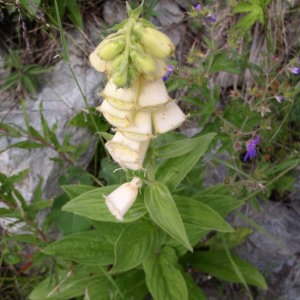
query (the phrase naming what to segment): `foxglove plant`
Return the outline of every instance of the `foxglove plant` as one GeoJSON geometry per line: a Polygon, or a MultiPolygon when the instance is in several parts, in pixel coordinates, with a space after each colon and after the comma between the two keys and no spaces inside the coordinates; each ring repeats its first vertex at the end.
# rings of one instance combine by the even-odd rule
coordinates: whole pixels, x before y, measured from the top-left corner
{"type": "MultiPolygon", "coordinates": [[[[186,120],[186,116],[168,94],[163,77],[170,74],[171,68],[167,63],[168,56],[174,53],[175,47],[171,40],[148,21],[138,18],[143,5],[133,10],[128,6],[129,18],[113,28],[117,31],[104,39],[90,55],[90,62],[97,71],[106,73],[107,83],[101,94],[103,100],[97,109],[113,127],[114,136],[104,144],[108,152],[121,168],[121,176],[112,176],[110,166],[102,166],[103,176],[108,184],[100,187],[88,186],[63,186],[70,199],[62,209],[84,218],[92,228],[84,231],[80,230],[50,244],[43,249],[44,253],[77,262],[69,279],[64,279],[63,272],[60,283],[55,280],[44,281],[32,293],[30,299],[35,300],[51,298],[68,299],[80,296],[91,299],[143,299],[149,292],[154,300],[169,299],[176,300],[203,299],[203,293],[186,270],[198,268],[218,277],[221,272],[214,272],[209,264],[228,270],[230,280],[236,282],[246,282],[262,288],[267,288],[264,279],[256,269],[248,267],[246,262],[231,255],[228,246],[225,250],[220,247],[219,240],[227,237],[223,233],[235,235],[233,228],[223,219],[228,213],[243,204],[225,192],[226,186],[203,191],[198,179],[199,175],[199,161],[210,145],[215,136],[214,132],[198,135],[192,138],[185,138],[180,134],[169,134],[166,138],[163,134],[177,128],[186,120]],[[212,243],[208,245],[207,234],[212,230],[215,234],[212,243]],[[242,266],[239,276],[232,277],[238,266],[242,266]],[[189,174],[197,172],[197,179],[189,174]],[[194,246],[201,250],[193,253],[194,246]],[[201,251],[203,245],[206,251],[201,251]]],[[[253,157],[256,145],[251,148],[249,143],[249,155],[253,157]]]]}
{"type": "Polygon", "coordinates": [[[127,21],[116,33],[110,35],[103,40],[90,55],[90,63],[97,71],[106,73],[108,81],[101,94],[104,98],[103,102],[97,109],[113,127],[115,134],[113,138],[104,145],[114,160],[124,169],[139,170],[143,169],[143,162],[146,154],[150,139],[155,137],[159,134],[165,133],[178,127],[185,121],[186,117],[179,107],[169,96],[164,82],[173,71],[175,67],[166,65],[166,58],[174,53],[175,47],[171,40],[164,34],[145,21],[132,14],[127,21]]]}

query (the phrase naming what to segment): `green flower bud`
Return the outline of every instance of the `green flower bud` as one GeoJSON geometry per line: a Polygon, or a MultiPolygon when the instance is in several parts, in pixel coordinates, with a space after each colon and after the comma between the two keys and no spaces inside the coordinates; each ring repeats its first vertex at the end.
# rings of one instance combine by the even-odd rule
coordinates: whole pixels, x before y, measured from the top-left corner
{"type": "Polygon", "coordinates": [[[112,79],[113,77],[113,83],[118,87],[125,87],[127,84],[128,76],[127,67],[124,67],[119,69],[115,72],[114,73],[112,79]]]}
{"type": "Polygon", "coordinates": [[[170,55],[174,54],[175,47],[173,43],[169,38],[168,36],[156,29],[149,27],[148,27],[143,30],[142,31],[139,27],[140,33],[139,38],[141,43],[144,47],[147,53],[156,57],[161,58],[165,58],[170,55]]]}
{"type": "Polygon", "coordinates": [[[99,57],[104,60],[107,61],[113,60],[115,58],[121,53],[124,51],[126,43],[124,38],[120,38],[118,39],[112,39],[105,42],[104,43],[100,48],[98,54],[99,57]]]}
{"type": "Polygon", "coordinates": [[[132,60],[133,65],[135,66],[138,71],[144,74],[151,74],[155,72],[156,70],[156,64],[152,57],[143,52],[136,50],[138,49],[132,48],[130,51],[130,56],[132,60]]]}

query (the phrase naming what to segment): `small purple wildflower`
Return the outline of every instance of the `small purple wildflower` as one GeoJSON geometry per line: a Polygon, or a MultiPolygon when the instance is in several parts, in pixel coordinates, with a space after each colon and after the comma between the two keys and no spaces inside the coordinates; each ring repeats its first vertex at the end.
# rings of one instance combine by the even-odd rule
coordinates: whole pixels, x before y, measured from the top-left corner
{"type": "Polygon", "coordinates": [[[164,82],[165,81],[168,80],[169,75],[173,74],[174,70],[174,66],[172,65],[168,65],[167,69],[168,69],[162,78],[164,82]]]}
{"type": "Polygon", "coordinates": [[[215,13],[214,14],[210,14],[206,16],[210,19],[208,20],[213,23],[217,21],[216,20],[217,17],[215,13]]]}
{"type": "Polygon", "coordinates": [[[298,75],[299,73],[299,67],[290,67],[289,70],[291,73],[298,75]]]}
{"type": "Polygon", "coordinates": [[[194,9],[198,11],[199,13],[201,9],[201,6],[199,2],[198,4],[194,6],[194,9]]]}
{"type": "Polygon", "coordinates": [[[253,140],[248,141],[247,146],[247,151],[244,157],[244,161],[245,163],[248,159],[249,158],[251,159],[256,156],[256,148],[259,142],[260,136],[260,135],[257,136],[252,139],[253,140]]]}
{"type": "Polygon", "coordinates": [[[275,96],[275,99],[278,100],[276,101],[280,103],[284,100],[286,99],[282,96],[275,96]]]}

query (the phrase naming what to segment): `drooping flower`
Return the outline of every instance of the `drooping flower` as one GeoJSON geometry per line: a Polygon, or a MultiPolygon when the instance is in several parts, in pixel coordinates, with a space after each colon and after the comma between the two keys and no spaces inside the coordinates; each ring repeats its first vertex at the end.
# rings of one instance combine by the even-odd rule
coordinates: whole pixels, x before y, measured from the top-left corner
{"type": "Polygon", "coordinates": [[[128,211],[135,201],[138,193],[139,188],[142,186],[142,180],[138,177],[134,177],[131,181],[123,184],[116,189],[110,194],[108,196],[104,196],[106,204],[110,211],[119,221],[123,221],[123,218],[126,212],[128,211]]]}
{"type": "Polygon", "coordinates": [[[286,99],[282,96],[280,96],[276,95],[275,98],[277,101],[278,102],[280,103],[284,100],[286,99]]]}
{"type": "Polygon", "coordinates": [[[173,74],[174,70],[174,66],[172,65],[168,65],[167,68],[167,70],[163,77],[162,76],[163,81],[164,81],[168,80],[169,75],[173,74]]]}
{"type": "Polygon", "coordinates": [[[248,160],[249,157],[251,159],[256,156],[257,152],[256,148],[258,144],[260,139],[260,135],[257,136],[252,139],[253,140],[248,141],[247,146],[247,151],[244,157],[244,162],[248,160]]]}
{"type": "Polygon", "coordinates": [[[298,75],[300,71],[300,68],[298,67],[289,67],[288,70],[292,73],[296,75],[298,75]]]}

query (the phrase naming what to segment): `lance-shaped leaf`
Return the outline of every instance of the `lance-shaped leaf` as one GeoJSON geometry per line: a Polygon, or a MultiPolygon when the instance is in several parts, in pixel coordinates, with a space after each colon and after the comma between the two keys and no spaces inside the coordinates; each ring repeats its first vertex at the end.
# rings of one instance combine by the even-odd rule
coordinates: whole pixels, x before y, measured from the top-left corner
{"type": "MultiPolygon", "coordinates": [[[[232,282],[241,282],[241,279],[235,271],[233,266],[225,251],[219,250],[211,250],[209,251],[204,251],[196,253],[190,256],[188,263],[195,267],[199,268],[202,271],[210,274],[221,280],[232,282]]],[[[237,256],[231,254],[234,264],[238,267],[239,271],[242,275],[247,283],[251,285],[254,285],[260,288],[265,289],[268,287],[264,278],[257,268],[252,265],[246,261],[242,259],[237,256]]]]}
{"type": "MultiPolygon", "coordinates": [[[[202,138],[197,138],[198,143],[196,143],[190,152],[188,152],[183,155],[177,157],[164,160],[159,166],[156,172],[156,180],[163,182],[169,187],[171,191],[175,189],[179,184],[191,170],[193,167],[203,155],[207,149],[215,135],[214,133],[210,133],[212,134],[202,136],[202,138]]],[[[165,148],[164,152],[168,154],[165,148]]],[[[172,149],[176,152],[176,149],[172,149]]]]}
{"type": "Polygon", "coordinates": [[[56,274],[52,277],[48,277],[35,287],[29,296],[29,300],[36,300],[47,299],[52,300],[71,299],[82,296],[87,291],[92,299],[97,299],[91,297],[95,289],[103,298],[104,299],[109,299],[109,290],[111,287],[110,283],[106,276],[105,276],[99,272],[99,267],[94,268],[90,266],[80,266],[79,268],[75,268],[71,273],[66,270],[61,271],[56,274]]]}
{"type": "Polygon", "coordinates": [[[152,219],[166,232],[176,240],[178,241],[191,251],[192,251],[192,247],[188,239],[182,220],[173,198],[168,189],[167,186],[162,183],[156,182],[156,183],[147,188],[145,194],[145,204],[148,211],[152,219]]]}
{"type": "Polygon", "coordinates": [[[217,212],[208,206],[201,202],[189,197],[181,196],[175,196],[175,201],[181,216],[184,222],[190,224],[194,225],[202,229],[207,230],[215,230],[223,232],[234,232],[233,228],[227,223],[225,221],[217,212]]]}
{"type": "MultiPolygon", "coordinates": [[[[66,204],[63,208],[64,211],[68,211],[88,218],[92,220],[100,221],[115,222],[119,222],[110,212],[105,202],[104,196],[108,195],[119,186],[117,185],[113,185],[95,189],[86,192],[73,199],[66,204]]],[[[124,217],[124,222],[130,222],[138,219],[142,217],[146,212],[145,208],[143,204],[138,198],[134,204],[124,217]]]]}
{"type": "Polygon", "coordinates": [[[163,241],[165,237],[164,232],[160,231],[157,226],[152,226],[149,222],[141,221],[134,223],[124,230],[119,237],[115,245],[115,253],[116,261],[114,266],[111,272],[116,272],[125,271],[135,267],[142,263],[149,255],[156,251],[163,241]]]}
{"type": "Polygon", "coordinates": [[[43,252],[49,255],[60,256],[67,259],[73,260],[77,262],[85,264],[100,265],[105,265],[113,263],[114,260],[113,245],[101,235],[99,231],[86,231],[84,232],[76,233],[63,238],[49,245],[43,249],[43,252]]]}
{"type": "Polygon", "coordinates": [[[170,247],[166,247],[159,253],[153,254],[147,258],[143,264],[143,266],[146,276],[146,282],[152,296],[154,300],[188,300],[188,292],[187,287],[179,266],[177,262],[177,258],[174,250],[170,247]]]}

